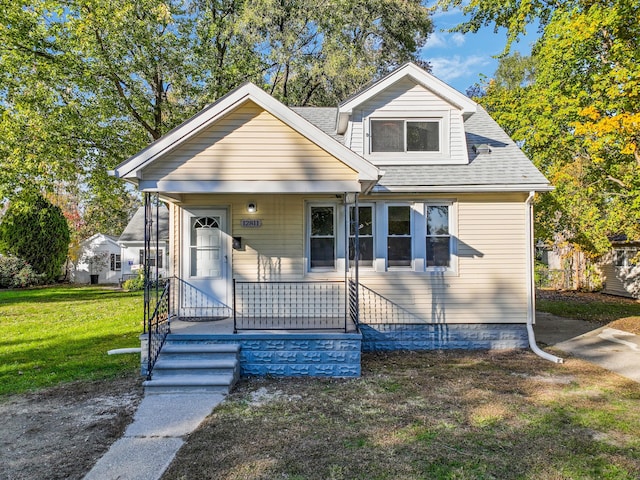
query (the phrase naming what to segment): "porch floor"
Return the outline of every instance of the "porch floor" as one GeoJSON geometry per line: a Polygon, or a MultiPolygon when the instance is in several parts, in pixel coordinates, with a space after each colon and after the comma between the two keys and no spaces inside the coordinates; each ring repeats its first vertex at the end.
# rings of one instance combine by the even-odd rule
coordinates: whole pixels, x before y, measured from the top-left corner
{"type": "MultiPolygon", "coordinates": [[[[210,321],[193,321],[173,320],[171,323],[171,333],[174,335],[216,335],[233,334],[234,327],[233,318],[230,317],[225,319],[210,321]]],[[[266,328],[247,330],[239,329],[239,333],[248,334],[306,333],[345,333],[344,328],[328,329],[315,329],[311,327],[300,329],[269,329],[267,325],[266,328]]],[[[285,321],[284,319],[271,319],[274,325],[283,325],[285,321]]],[[[355,325],[348,324],[347,333],[356,333],[355,325]]],[[[285,319],[291,324],[296,324],[295,319],[285,319]]],[[[308,324],[308,319],[304,322],[308,324]]],[[[335,324],[340,324],[337,320],[335,324]]]]}

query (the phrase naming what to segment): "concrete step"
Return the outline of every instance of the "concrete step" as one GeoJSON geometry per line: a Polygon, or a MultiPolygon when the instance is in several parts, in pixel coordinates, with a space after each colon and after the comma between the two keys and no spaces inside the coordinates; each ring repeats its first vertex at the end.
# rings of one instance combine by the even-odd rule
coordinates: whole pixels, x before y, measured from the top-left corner
{"type": "Polygon", "coordinates": [[[234,375],[222,374],[224,375],[174,375],[145,381],[143,384],[146,394],[185,393],[220,393],[225,394],[229,393],[232,388],[235,381],[234,375]]]}
{"type": "Polygon", "coordinates": [[[240,350],[240,346],[235,344],[225,345],[218,344],[174,343],[169,342],[162,347],[161,356],[165,358],[180,359],[202,359],[206,358],[213,359],[236,359],[240,350]]]}
{"type": "Polygon", "coordinates": [[[234,375],[239,368],[239,363],[237,358],[221,359],[177,359],[165,357],[162,354],[154,366],[153,374],[154,378],[158,378],[173,375],[188,375],[192,374],[203,375],[229,374],[234,375]]]}

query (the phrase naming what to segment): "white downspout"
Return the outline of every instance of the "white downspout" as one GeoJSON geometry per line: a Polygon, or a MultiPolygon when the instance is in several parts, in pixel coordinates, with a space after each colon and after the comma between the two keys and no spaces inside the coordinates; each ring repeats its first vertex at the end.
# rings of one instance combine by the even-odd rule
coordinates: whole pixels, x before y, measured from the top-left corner
{"type": "Polygon", "coordinates": [[[564,363],[563,359],[542,350],[537,346],[533,326],[535,315],[535,293],[533,265],[534,265],[534,253],[533,206],[532,202],[536,192],[531,191],[526,201],[526,214],[527,226],[526,233],[527,249],[527,295],[528,299],[527,312],[527,328],[529,344],[532,351],[540,357],[555,363],[564,363]]]}

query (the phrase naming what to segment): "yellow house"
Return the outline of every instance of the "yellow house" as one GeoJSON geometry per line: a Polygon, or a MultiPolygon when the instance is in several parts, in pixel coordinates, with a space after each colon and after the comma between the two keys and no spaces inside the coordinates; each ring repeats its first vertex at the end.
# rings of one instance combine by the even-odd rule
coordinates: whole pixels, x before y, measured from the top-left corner
{"type": "MultiPolygon", "coordinates": [[[[253,84],[243,84],[117,167],[113,174],[168,205],[170,214],[170,280],[164,295],[149,296],[145,367],[150,374],[157,354],[172,344],[192,342],[236,345],[242,374],[359,376],[359,351],[388,349],[507,348],[533,347],[532,200],[534,193],[553,188],[508,136],[479,105],[410,62],[333,108],[287,107],[253,84]]],[[[153,251],[153,207],[148,199],[149,251],[153,251]]]]}

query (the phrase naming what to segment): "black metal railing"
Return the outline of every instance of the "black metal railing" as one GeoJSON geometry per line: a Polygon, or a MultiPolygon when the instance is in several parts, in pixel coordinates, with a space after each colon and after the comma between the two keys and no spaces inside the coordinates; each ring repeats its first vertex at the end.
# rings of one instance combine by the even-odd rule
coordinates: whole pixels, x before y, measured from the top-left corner
{"type": "Polygon", "coordinates": [[[421,318],[375,291],[363,285],[359,285],[358,294],[359,320],[359,324],[379,325],[382,324],[394,324],[405,325],[425,323],[421,318]]]}
{"type": "Polygon", "coordinates": [[[182,320],[189,321],[209,321],[218,320],[231,317],[232,313],[231,307],[213,298],[209,295],[195,286],[177,277],[171,277],[170,282],[174,284],[173,290],[174,308],[174,315],[182,320]]]}
{"type": "Polygon", "coordinates": [[[171,283],[167,282],[156,304],[152,315],[149,316],[146,328],[148,334],[147,343],[148,350],[147,353],[147,378],[150,379],[155,364],[161,349],[170,331],[171,311],[171,283]]]}
{"type": "Polygon", "coordinates": [[[241,330],[342,330],[347,331],[347,293],[344,281],[257,282],[233,281],[234,298],[234,332],[241,330]]]}
{"type": "Polygon", "coordinates": [[[348,298],[349,304],[349,317],[351,321],[354,325],[357,331],[359,324],[360,320],[359,293],[358,283],[350,279],[348,282],[348,290],[349,294],[348,298]]]}

